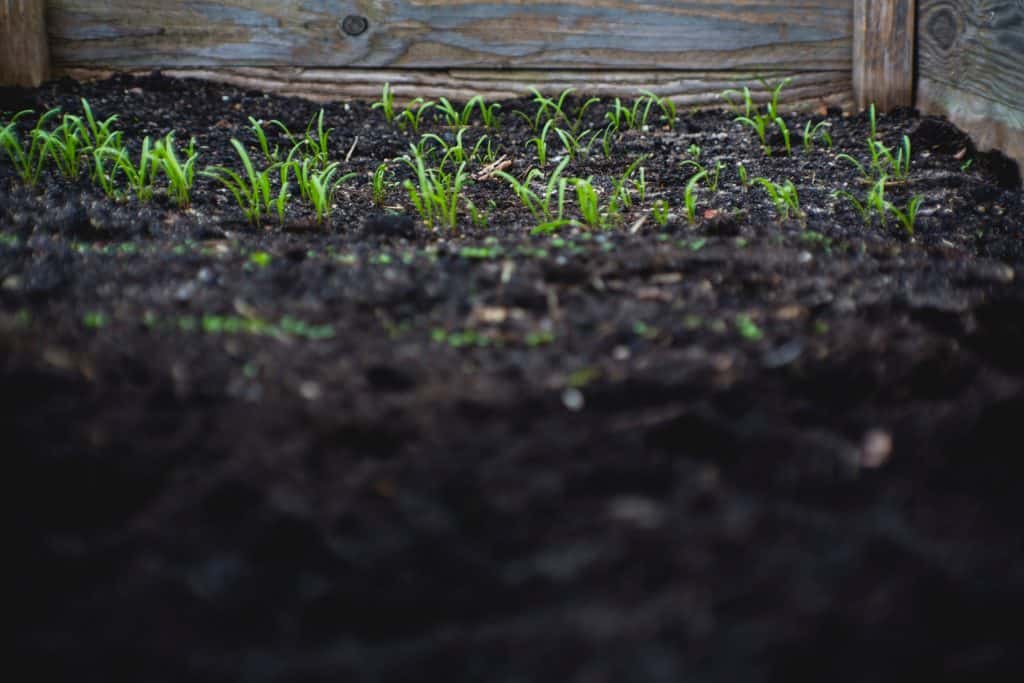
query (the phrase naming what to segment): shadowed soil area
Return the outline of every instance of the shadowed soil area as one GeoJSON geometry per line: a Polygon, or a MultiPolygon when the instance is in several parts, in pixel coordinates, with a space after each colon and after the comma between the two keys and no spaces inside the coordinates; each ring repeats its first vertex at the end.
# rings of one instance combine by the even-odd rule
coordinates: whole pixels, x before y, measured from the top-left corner
{"type": "MultiPolygon", "coordinates": [[[[868,117],[824,111],[788,115],[793,154],[773,128],[770,155],[729,111],[681,112],[675,124],[620,131],[567,164],[565,174],[593,181],[605,203],[625,168],[643,155],[644,185],[605,229],[571,224],[545,235],[506,182],[486,169],[494,161],[519,180],[538,162],[528,122],[536,104],[527,98],[501,104],[501,129],[467,128],[466,147],[487,134],[494,160],[471,160],[465,197],[488,216],[476,222],[462,203],[455,229],[426,227],[400,184],[414,171],[399,159],[419,138],[360,101],[323,106],[331,159],[356,176],[341,184],[325,222],[300,202],[254,226],[215,180],[197,174],[190,208],[178,208],[161,189],[150,202],[108,198],[85,176],[71,181],[48,169],[37,187],[25,187],[0,154],[0,417],[14,516],[14,643],[40,681],[550,681],[569,682],[790,681],[1003,680],[1024,669],[1018,621],[1024,610],[1020,424],[1024,418],[1024,202],[1017,169],[998,154],[981,154],[951,124],[904,110],[877,118],[878,137],[896,150],[905,134],[913,148],[909,179],[886,188],[895,207],[924,196],[912,237],[894,219],[865,221],[837,189],[862,198],[870,186],[840,152],[867,163],[868,117]],[[740,162],[751,178],[790,179],[799,192],[800,213],[783,219],[764,187],[741,181],[740,162]],[[722,163],[717,190],[700,185],[692,223],[683,196],[694,165],[722,163]],[[800,144],[805,121],[827,122],[834,146],[800,144]],[[388,161],[384,201],[375,203],[371,175],[388,161]]],[[[80,111],[83,96],[99,118],[113,116],[134,154],[144,135],[196,139],[198,166],[239,164],[232,137],[259,153],[247,116],[303,132],[320,104],[155,75],[0,92],[4,121],[20,109],[80,111]]],[[[584,109],[580,129],[602,130],[610,101],[584,109]]],[[[453,128],[428,118],[420,131],[454,144],[453,128]]],[[[577,219],[579,199],[570,184],[564,214],[577,219]]],[[[287,149],[287,135],[268,125],[269,144],[287,149]]],[[[547,174],[565,152],[553,134],[547,174]]]]}

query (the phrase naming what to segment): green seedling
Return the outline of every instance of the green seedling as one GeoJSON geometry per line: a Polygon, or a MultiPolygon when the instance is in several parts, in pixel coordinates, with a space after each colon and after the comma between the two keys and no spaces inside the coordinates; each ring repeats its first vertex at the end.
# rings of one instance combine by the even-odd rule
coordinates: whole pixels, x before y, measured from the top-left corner
{"type": "Polygon", "coordinates": [[[670,130],[674,130],[677,118],[677,109],[673,100],[668,97],[661,97],[648,90],[642,90],[641,93],[647,97],[649,101],[657,105],[662,113],[661,120],[667,125],[670,130]]]}
{"type": "Polygon", "coordinates": [[[544,125],[540,133],[527,141],[526,146],[528,148],[532,145],[535,145],[539,164],[541,167],[546,166],[548,154],[547,137],[550,129],[554,122],[554,119],[549,119],[544,125]]]}
{"type": "Polygon", "coordinates": [[[802,139],[805,152],[812,151],[815,140],[821,140],[830,151],[833,146],[833,142],[829,130],[831,124],[825,120],[813,125],[809,119],[804,126],[802,139]]]}
{"type": "Polygon", "coordinates": [[[51,131],[39,131],[38,135],[42,137],[46,149],[60,173],[66,178],[77,179],[79,175],[82,157],[89,153],[90,147],[89,140],[82,138],[83,124],[80,117],[69,114],[64,114],[60,124],[51,131]]]}
{"type": "Polygon", "coordinates": [[[118,119],[117,115],[113,115],[102,121],[97,121],[87,100],[83,98],[81,102],[85,120],[80,120],[79,124],[90,141],[93,150],[110,145],[115,148],[120,148],[121,133],[112,129],[114,122],[118,119]]]}
{"type": "Polygon", "coordinates": [[[902,211],[891,203],[886,202],[886,209],[895,216],[908,235],[913,236],[915,229],[916,220],[920,207],[924,200],[923,195],[914,195],[909,201],[902,211]]]}
{"type": "Polygon", "coordinates": [[[322,169],[327,167],[329,163],[329,136],[333,129],[324,129],[324,110],[321,108],[317,115],[313,117],[307,127],[305,134],[306,145],[318,165],[322,169]]]}
{"type": "Polygon", "coordinates": [[[233,137],[230,142],[235,149],[244,169],[244,177],[232,169],[220,166],[209,167],[200,173],[204,176],[209,177],[225,186],[232,194],[246,218],[255,225],[259,225],[262,213],[270,210],[272,203],[270,176],[277,168],[279,164],[273,164],[261,171],[257,170],[243,144],[233,137]]]}
{"type": "Polygon", "coordinates": [[[601,100],[595,97],[589,99],[582,104],[577,111],[575,118],[570,118],[565,108],[566,100],[575,89],[570,87],[561,92],[556,100],[546,97],[535,88],[531,86],[530,91],[534,97],[533,101],[537,106],[536,114],[532,117],[520,111],[513,112],[524,119],[534,133],[540,132],[546,122],[565,122],[571,132],[575,134],[579,131],[584,116],[587,109],[601,100]]]}
{"type": "Polygon", "coordinates": [[[737,167],[737,174],[743,188],[745,189],[749,187],[750,183],[748,177],[748,173],[746,168],[744,164],[738,162],[737,167]]]}
{"type": "Polygon", "coordinates": [[[22,142],[18,132],[18,124],[21,119],[33,113],[32,110],[24,110],[15,114],[7,125],[0,129],[0,146],[12,163],[18,176],[25,185],[35,186],[38,182],[47,158],[47,148],[43,127],[49,120],[60,113],[60,109],[52,109],[39,117],[34,128],[30,130],[26,141],[22,142]]]}
{"type": "Polygon", "coordinates": [[[610,160],[613,152],[613,144],[615,140],[617,132],[613,125],[608,125],[604,130],[602,134],[602,149],[605,159],[610,160]]]}
{"type": "Polygon", "coordinates": [[[524,206],[541,225],[558,223],[557,228],[565,224],[563,220],[565,196],[568,180],[561,175],[569,162],[567,158],[562,160],[546,180],[543,172],[535,168],[527,173],[525,180],[521,182],[513,176],[503,171],[499,171],[495,174],[506,181],[511,187],[524,206]],[[536,180],[542,189],[539,194],[530,187],[536,180]]]}
{"type": "Polygon", "coordinates": [[[781,133],[783,137],[784,145],[787,155],[792,155],[792,147],[789,129],[783,118],[781,116],[774,119],[774,123],[781,133]]]}
{"type": "MultiPolygon", "coordinates": [[[[281,161],[279,149],[276,145],[271,151],[267,136],[262,123],[250,116],[248,119],[249,123],[261,151],[268,162],[273,163],[281,161]]],[[[284,124],[276,120],[272,120],[269,125],[276,125],[281,128],[290,139],[293,137],[284,124]]],[[[303,141],[298,144],[305,144],[303,141]]]]}
{"type": "MultiPolygon", "coordinates": [[[[765,154],[770,155],[771,149],[767,142],[767,132],[768,126],[773,124],[778,125],[781,121],[778,110],[778,103],[782,88],[792,80],[787,78],[779,82],[772,90],[772,94],[764,113],[760,112],[754,103],[749,87],[744,87],[742,92],[734,90],[727,90],[722,93],[722,97],[727,101],[729,107],[738,114],[733,120],[751,128],[756,133],[765,154]],[[739,106],[730,98],[741,93],[743,97],[743,114],[739,114],[739,106]]],[[[783,122],[779,129],[783,131],[784,138],[788,140],[789,136],[788,130],[783,122]]],[[[761,82],[767,87],[771,87],[766,81],[761,82]]]]}
{"type": "Polygon", "coordinates": [[[640,97],[634,101],[632,107],[624,106],[620,99],[616,98],[610,111],[606,112],[605,118],[617,131],[642,128],[646,126],[650,111],[657,97],[640,97]]]}
{"type": "Polygon", "coordinates": [[[457,213],[463,187],[468,183],[468,175],[465,170],[465,163],[460,164],[455,173],[447,173],[439,168],[426,168],[423,158],[414,154],[412,159],[404,156],[403,161],[411,167],[415,174],[415,180],[406,180],[403,184],[409,195],[411,201],[427,227],[433,230],[436,225],[454,230],[457,225],[457,213]]]}
{"type": "Polygon", "coordinates": [[[658,226],[663,228],[668,224],[669,214],[669,204],[663,199],[658,199],[652,204],[651,213],[652,218],[658,226]]]}
{"type": "Polygon", "coordinates": [[[909,178],[911,160],[912,159],[910,138],[904,134],[900,145],[894,154],[893,149],[878,140],[868,138],[867,144],[870,154],[870,164],[866,166],[854,157],[846,153],[838,154],[835,158],[846,160],[854,165],[865,182],[873,182],[883,176],[887,176],[893,182],[906,182],[909,178]]]}
{"type": "Polygon", "coordinates": [[[381,97],[379,101],[371,105],[371,109],[380,109],[384,116],[388,124],[394,124],[396,117],[394,107],[394,95],[388,82],[386,82],[382,89],[381,97]]]}
{"type": "Polygon", "coordinates": [[[780,184],[763,177],[753,178],[754,183],[759,183],[769,195],[781,220],[788,220],[791,216],[802,217],[796,188],[788,178],[784,183],[780,184]]]}
{"type": "Polygon", "coordinates": [[[720,172],[724,167],[724,163],[718,159],[713,167],[708,169],[698,161],[689,159],[681,162],[681,166],[691,166],[697,172],[705,172],[705,177],[706,183],[710,191],[714,193],[718,191],[720,172]]]}
{"type": "Polygon", "coordinates": [[[167,178],[168,184],[168,195],[179,207],[184,208],[189,207],[191,189],[194,181],[195,165],[198,155],[195,150],[196,141],[193,137],[185,151],[186,161],[180,162],[174,147],[173,131],[162,139],[158,139],[154,145],[152,155],[167,178]]]}
{"type": "Polygon", "coordinates": [[[317,169],[309,158],[293,166],[297,172],[297,180],[302,194],[309,202],[313,209],[317,223],[322,224],[329,212],[334,195],[338,187],[344,182],[356,176],[356,173],[349,173],[336,177],[340,165],[339,162],[332,162],[322,169],[317,169]]]}
{"type": "Polygon", "coordinates": [[[638,202],[643,203],[646,196],[646,185],[645,168],[640,166],[649,156],[642,155],[629,165],[618,178],[613,180],[613,191],[610,203],[615,211],[620,207],[632,208],[633,202],[633,190],[637,193],[638,202]]]}
{"type": "Polygon", "coordinates": [[[419,131],[425,116],[426,112],[435,106],[434,101],[427,101],[422,98],[418,97],[411,102],[397,117],[397,124],[400,129],[404,131],[410,131],[414,134],[419,135],[419,131]]]}
{"type": "Polygon", "coordinates": [[[469,213],[472,225],[476,228],[482,230],[487,228],[489,223],[489,215],[487,211],[480,209],[470,200],[466,198],[465,204],[469,213]]]}
{"type": "Polygon", "coordinates": [[[497,110],[501,108],[498,103],[487,105],[482,95],[477,95],[472,98],[459,111],[446,97],[440,97],[436,109],[440,111],[446,123],[453,128],[463,128],[470,125],[470,121],[474,107],[479,110],[481,121],[487,129],[496,130],[498,126],[496,115],[497,110]]]}
{"type": "Polygon", "coordinates": [[[607,227],[610,216],[602,211],[597,189],[593,186],[591,178],[572,178],[567,181],[576,189],[577,205],[583,225],[592,229],[601,229],[607,227]]]}
{"type": "Polygon", "coordinates": [[[564,149],[569,158],[574,160],[579,157],[585,158],[589,155],[589,151],[597,135],[596,131],[586,130],[575,136],[571,131],[561,128],[556,128],[555,132],[561,141],[564,149]]]}
{"type": "Polygon", "coordinates": [[[386,200],[386,192],[387,190],[386,179],[388,172],[388,166],[386,162],[382,162],[375,170],[372,177],[372,200],[374,205],[378,207],[382,207],[386,200]]]}
{"type": "Polygon", "coordinates": [[[688,221],[692,226],[696,221],[696,189],[699,183],[707,177],[707,170],[702,170],[693,175],[688,181],[684,193],[684,204],[688,221]]]}
{"type": "Polygon", "coordinates": [[[96,151],[97,155],[112,158],[115,166],[124,175],[130,189],[137,200],[145,203],[153,198],[154,186],[157,174],[160,169],[160,161],[154,153],[150,137],[146,136],[143,140],[137,165],[132,163],[129,153],[124,149],[117,150],[108,148],[102,148],[96,151]]]}

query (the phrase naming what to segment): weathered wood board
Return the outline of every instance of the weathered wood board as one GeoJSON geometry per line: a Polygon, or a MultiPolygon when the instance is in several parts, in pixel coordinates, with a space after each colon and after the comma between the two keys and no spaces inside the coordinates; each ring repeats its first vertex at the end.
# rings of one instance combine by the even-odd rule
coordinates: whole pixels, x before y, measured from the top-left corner
{"type": "Polygon", "coordinates": [[[54,62],[64,67],[173,68],[205,68],[245,66],[537,69],[665,69],[710,70],[735,69],[851,70],[851,0],[728,0],[581,0],[557,1],[531,0],[476,2],[461,0],[192,0],[180,3],[163,0],[49,0],[51,42],[54,62]]]}
{"type": "Polygon", "coordinates": [[[901,106],[913,106],[915,22],[915,0],[854,0],[853,59],[853,86],[858,109],[866,109],[872,102],[881,110],[886,111],[901,106]]]}
{"type": "MultiPolygon", "coordinates": [[[[625,98],[635,97],[641,89],[648,89],[685,107],[719,107],[725,103],[719,95],[726,89],[750,88],[754,100],[764,102],[772,96],[765,83],[773,84],[784,78],[793,79],[784,91],[786,109],[820,109],[829,105],[849,110],[853,105],[850,75],[842,72],[756,72],[604,71],[599,73],[579,70],[467,70],[326,69],[238,67],[211,69],[163,69],[163,75],[182,78],[195,78],[228,83],[243,88],[294,96],[325,102],[348,98],[377,99],[385,82],[390,84],[397,102],[406,103],[414,97],[464,99],[468,93],[480,94],[489,99],[504,99],[528,95],[527,87],[532,86],[545,93],[556,94],[570,87],[582,93],[625,98]]],[[[73,68],[60,73],[81,80],[108,77],[112,72],[108,70],[73,68]]]]}
{"type": "Polygon", "coordinates": [[[1024,0],[918,0],[918,64],[919,72],[917,104],[922,111],[943,114],[970,133],[981,149],[998,148],[1014,158],[1024,167],[1024,0]]]}
{"type": "Polygon", "coordinates": [[[45,24],[45,8],[42,0],[0,0],[0,84],[31,86],[37,86],[49,76],[49,55],[47,35],[45,24]]]}

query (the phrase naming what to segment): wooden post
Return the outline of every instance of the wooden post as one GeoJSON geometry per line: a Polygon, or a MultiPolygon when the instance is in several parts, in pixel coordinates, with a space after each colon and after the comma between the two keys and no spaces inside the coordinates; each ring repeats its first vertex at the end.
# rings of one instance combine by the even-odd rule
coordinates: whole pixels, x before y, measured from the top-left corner
{"type": "Polygon", "coordinates": [[[860,109],[865,109],[873,102],[881,112],[897,107],[913,105],[915,22],[916,0],[854,0],[853,53],[853,77],[854,99],[860,109]]]}
{"type": "Polygon", "coordinates": [[[45,2],[41,0],[0,0],[0,85],[38,86],[48,77],[49,67],[49,53],[45,22],[45,2]]]}

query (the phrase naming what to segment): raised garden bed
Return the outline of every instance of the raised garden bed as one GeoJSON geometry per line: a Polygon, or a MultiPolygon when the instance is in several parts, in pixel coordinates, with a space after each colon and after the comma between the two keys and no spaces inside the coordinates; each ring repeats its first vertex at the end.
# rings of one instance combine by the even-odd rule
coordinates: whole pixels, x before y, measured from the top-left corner
{"type": "MultiPolygon", "coordinates": [[[[405,156],[424,133],[426,180],[454,171],[458,130],[427,111],[417,135],[361,101],[323,106],[327,159],[346,175],[323,218],[300,196],[291,167],[293,201],[247,219],[230,191],[202,170],[219,165],[242,173],[235,137],[261,170],[269,165],[247,116],[263,122],[269,155],[284,159],[322,108],[308,102],[155,75],[3,92],[4,122],[19,108],[80,114],[84,97],[99,122],[110,116],[136,162],[143,137],[172,140],[180,163],[194,136],[196,176],[187,201],[168,193],[158,172],[153,199],[142,203],[121,174],[113,200],[91,179],[87,163],[72,181],[50,161],[32,188],[0,151],[0,391],[15,510],[16,644],[41,679],[165,681],[430,680],[897,680],[914,673],[951,681],[1021,670],[1017,617],[1024,608],[1018,481],[1022,472],[1016,428],[1024,412],[1024,204],[1017,168],[997,154],[977,154],[968,138],[944,121],[903,111],[877,117],[875,137],[894,157],[871,145],[870,118],[823,111],[784,115],[792,152],[769,120],[764,143],[729,111],[678,112],[674,121],[653,101],[646,126],[623,121],[606,136],[615,102],[567,96],[562,119],[529,96],[500,105],[500,128],[486,129],[476,108],[463,135],[464,153],[477,146],[450,228],[442,214],[429,229],[402,182],[424,189],[405,156]],[[538,166],[543,175],[526,186],[539,195],[558,167],[566,179],[564,212],[533,215],[512,188],[538,166]],[[555,129],[598,131],[591,148],[568,161],[555,129]],[[541,167],[535,140],[549,117],[548,158],[541,167]],[[596,190],[597,212],[588,215],[585,179],[596,190]],[[373,175],[384,161],[383,196],[375,197],[373,175]],[[773,202],[790,181],[798,203],[773,202]],[[828,132],[802,143],[806,122],[828,132]]],[[[301,142],[295,159],[314,158],[314,147],[301,142]]],[[[37,118],[19,120],[22,141],[37,118]]],[[[280,167],[269,178],[276,199],[280,167]]]]}

